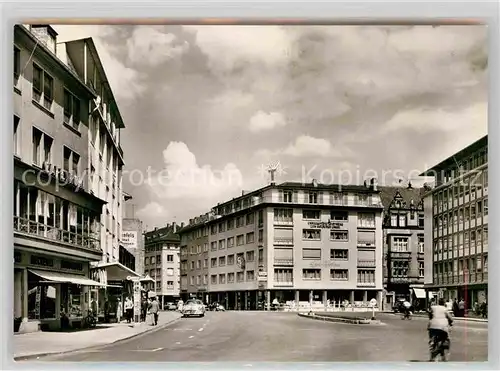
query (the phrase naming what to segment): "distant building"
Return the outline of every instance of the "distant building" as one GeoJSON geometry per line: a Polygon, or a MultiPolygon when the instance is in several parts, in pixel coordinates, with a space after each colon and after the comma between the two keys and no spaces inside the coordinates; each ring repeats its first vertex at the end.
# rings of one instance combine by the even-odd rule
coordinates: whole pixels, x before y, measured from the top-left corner
{"type": "Polygon", "coordinates": [[[145,276],[144,267],[144,233],[143,222],[135,216],[135,205],[127,203],[127,201],[131,200],[132,196],[124,192],[124,205],[123,209],[125,212],[123,216],[120,242],[120,246],[124,247],[128,252],[134,256],[135,260],[135,267],[134,271],[142,276],[145,276]]]}
{"type": "Polygon", "coordinates": [[[390,309],[397,300],[406,299],[418,307],[424,307],[426,297],[424,286],[425,263],[424,258],[424,225],[423,188],[415,188],[409,183],[407,187],[396,187],[380,186],[381,198],[384,208],[383,228],[384,242],[384,285],[386,293],[385,309],[390,309]]]}
{"type": "Polygon", "coordinates": [[[145,285],[147,289],[155,291],[163,306],[166,302],[179,300],[180,294],[180,238],[178,234],[178,226],[174,223],[162,228],[157,228],[144,234],[145,240],[145,248],[144,267],[145,275],[150,277],[156,282],[145,285]]]}
{"type": "Polygon", "coordinates": [[[309,307],[310,302],[320,306],[347,301],[354,305],[368,302],[374,298],[381,305],[383,284],[382,267],[382,207],[379,190],[374,179],[371,184],[359,185],[322,185],[315,181],[308,184],[290,182],[270,185],[217,205],[213,209],[209,217],[195,218],[181,231],[182,281],[181,291],[186,294],[197,293],[211,302],[218,301],[230,309],[255,309],[262,303],[268,305],[275,299],[283,303],[293,301],[298,305],[309,307]]]}
{"type": "Polygon", "coordinates": [[[431,269],[426,270],[426,288],[431,292],[435,292],[446,299],[464,299],[470,309],[475,302],[480,303],[487,299],[488,290],[488,136],[484,137],[424,172],[421,176],[434,176],[435,182],[433,189],[426,194],[424,200],[424,207],[426,219],[425,228],[426,263],[431,269]]]}

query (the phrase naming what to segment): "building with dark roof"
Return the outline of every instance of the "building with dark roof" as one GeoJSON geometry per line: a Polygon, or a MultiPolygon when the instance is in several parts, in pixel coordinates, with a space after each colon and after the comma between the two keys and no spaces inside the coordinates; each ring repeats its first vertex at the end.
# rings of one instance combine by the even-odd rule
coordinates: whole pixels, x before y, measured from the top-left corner
{"type": "Polygon", "coordinates": [[[179,254],[180,238],[178,232],[178,227],[176,223],[172,223],[162,228],[158,228],[144,233],[144,271],[145,275],[151,277],[154,282],[147,284],[145,288],[155,292],[164,307],[165,303],[175,301],[179,299],[180,289],[180,258],[179,254]]]}
{"type": "Polygon", "coordinates": [[[189,224],[180,230],[181,242],[181,292],[189,296],[195,295],[207,302],[219,302],[231,309],[253,309],[270,304],[275,299],[282,303],[290,303],[296,309],[308,310],[312,307],[322,310],[348,302],[352,305],[363,305],[374,299],[380,304],[382,299],[382,205],[376,181],[372,180],[368,185],[332,185],[320,184],[316,181],[309,183],[287,182],[277,185],[273,182],[269,185],[219,204],[206,215],[190,220],[189,224]]]}
{"type": "Polygon", "coordinates": [[[426,269],[425,285],[429,292],[434,292],[448,300],[463,299],[470,309],[475,302],[481,303],[487,299],[488,275],[488,138],[485,136],[421,174],[423,176],[434,176],[436,185],[424,196],[425,225],[426,269]]]}
{"type": "Polygon", "coordinates": [[[383,219],[384,253],[384,278],[385,298],[384,309],[390,309],[399,300],[404,299],[409,300],[415,307],[423,307],[425,303],[424,277],[425,273],[424,254],[424,213],[423,202],[424,188],[414,188],[409,182],[408,185],[397,187],[381,186],[379,191],[384,208],[383,219]]]}

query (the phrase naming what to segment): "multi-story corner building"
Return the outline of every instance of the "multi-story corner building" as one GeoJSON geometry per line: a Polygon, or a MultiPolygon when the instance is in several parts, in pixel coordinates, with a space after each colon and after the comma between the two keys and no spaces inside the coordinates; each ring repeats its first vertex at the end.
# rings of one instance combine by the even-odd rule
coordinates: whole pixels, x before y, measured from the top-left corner
{"type": "MultiPolygon", "coordinates": [[[[366,186],[321,185],[314,181],[310,184],[294,183],[272,184],[213,207],[211,216],[202,229],[196,221],[180,232],[184,241],[195,240],[195,236],[201,233],[208,241],[208,289],[210,302],[217,301],[232,309],[255,309],[263,300],[267,305],[275,298],[281,302],[293,301],[306,303],[319,301],[320,305],[329,302],[366,302],[375,298],[380,303],[383,284],[382,273],[382,205],[376,183],[366,186]]],[[[190,262],[204,262],[207,254],[199,241],[190,244],[190,251],[183,249],[183,256],[188,253],[190,262]]],[[[186,266],[188,279],[182,289],[192,293],[196,288],[196,277],[206,275],[196,270],[197,264],[190,263],[186,266]]],[[[189,243],[182,247],[187,248],[189,243]]]]}
{"type": "Polygon", "coordinates": [[[90,263],[102,260],[101,225],[101,212],[106,201],[93,192],[87,177],[90,110],[96,97],[95,91],[85,84],[76,72],[57,57],[57,33],[48,25],[25,26],[15,25],[14,30],[14,124],[13,137],[14,165],[13,225],[14,233],[14,305],[15,327],[23,332],[34,331],[44,328],[58,328],[63,324],[77,327],[88,309],[90,287],[103,285],[89,279],[90,263]],[[60,321],[63,316],[69,321],[60,321]]]}
{"type": "Polygon", "coordinates": [[[384,304],[384,309],[390,309],[397,300],[404,299],[408,300],[416,307],[420,308],[425,306],[426,293],[424,287],[424,274],[425,270],[424,253],[424,215],[423,198],[424,188],[415,188],[409,183],[407,187],[394,187],[384,186],[380,187],[382,203],[384,207],[383,225],[384,247],[384,285],[386,292],[386,300],[384,304]]]}
{"type": "Polygon", "coordinates": [[[161,302],[163,307],[167,302],[172,302],[178,300],[180,296],[180,238],[178,234],[178,226],[174,223],[162,228],[155,228],[155,230],[145,233],[145,253],[144,264],[145,274],[153,279],[154,282],[149,283],[148,289],[154,291],[161,302]]]}
{"type": "Polygon", "coordinates": [[[209,228],[206,224],[210,219],[210,213],[189,220],[189,224],[181,229],[179,233],[181,240],[180,250],[181,270],[181,281],[180,285],[181,291],[181,297],[185,300],[191,297],[196,297],[203,301],[207,302],[208,285],[209,275],[209,228]]]}
{"type": "Polygon", "coordinates": [[[422,176],[434,176],[436,185],[425,195],[424,204],[426,219],[425,228],[426,264],[426,277],[425,282],[428,289],[447,299],[464,299],[469,308],[476,302],[480,303],[487,299],[488,273],[488,138],[485,136],[477,141],[423,173],[422,176]]]}

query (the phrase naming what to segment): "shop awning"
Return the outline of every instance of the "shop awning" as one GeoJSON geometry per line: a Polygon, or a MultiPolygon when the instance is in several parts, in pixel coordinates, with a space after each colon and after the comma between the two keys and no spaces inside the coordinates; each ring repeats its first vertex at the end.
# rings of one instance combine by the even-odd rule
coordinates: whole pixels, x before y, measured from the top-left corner
{"type": "Polygon", "coordinates": [[[96,268],[101,269],[105,269],[107,277],[107,281],[122,281],[127,280],[129,276],[139,277],[140,275],[129,268],[118,262],[113,262],[111,263],[104,263],[98,264],[96,268]]]}
{"type": "MultiPolygon", "coordinates": [[[[424,299],[426,298],[426,294],[425,289],[417,288],[413,288],[414,293],[416,297],[416,298],[420,299],[424,299]]],[[[429,294],[429,298],[432,298],[432,294],[430,292],[429,294]]]]}
{"type": "Polygon", "coordinates": [[[35,270],[28,270],[32,273],[43,279],[42,283],[70,283],[79,285],[84,286],[91,286],[106,287],[103,284],[85,277],[84,276],[74,275],[56,272],[50,272],[35,270]]]}

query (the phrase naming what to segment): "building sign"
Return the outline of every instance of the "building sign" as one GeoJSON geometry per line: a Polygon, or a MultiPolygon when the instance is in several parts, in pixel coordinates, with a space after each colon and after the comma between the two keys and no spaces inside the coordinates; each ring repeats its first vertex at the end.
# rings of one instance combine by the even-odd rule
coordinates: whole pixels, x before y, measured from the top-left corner
{"type": "Polygon", "coordinates": [[[70,172],[55,165],[45,162],[44,161],[42,171],[47,174],[51,177],[53,177],[63,184],[70,184],[75,186],[80,187],[83,181],[76,175],[70,172]]]}
{"type": "Polygon", "coordinates": [[[310,228],[327,229],[339,229],[343,227],[343,223],[336,222],[332,222],[330,219],[328,222],[323,222],[311,221],[308,223],[310,228]]]}
{"type": "Polygon", "coordinates": [[[319,260],[315,261],[311,261],[309,265],[310,267],[319,268],[340,268],[341,266],[341,264],[333,261],[328,260],[320,261],[322,260],[319,260]]]}
{"type": "Polygon", "coordinates": [[[258,271],[258,282],[267,282],[267,272],[260,271],[259,273],[258,271]]]}
{"type": "Polygon", "coordinates": [[[121,241],[122,245],[126,248],[135,249],[137,248],[137,232],[135,231],[122,231],[121,241]]]}

